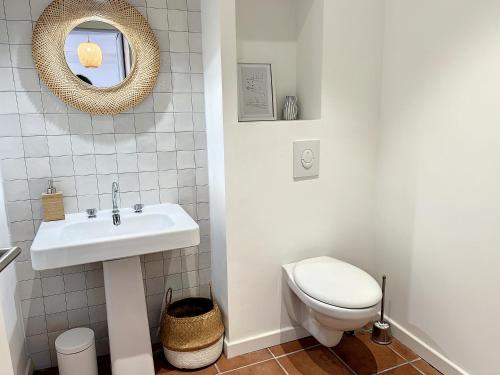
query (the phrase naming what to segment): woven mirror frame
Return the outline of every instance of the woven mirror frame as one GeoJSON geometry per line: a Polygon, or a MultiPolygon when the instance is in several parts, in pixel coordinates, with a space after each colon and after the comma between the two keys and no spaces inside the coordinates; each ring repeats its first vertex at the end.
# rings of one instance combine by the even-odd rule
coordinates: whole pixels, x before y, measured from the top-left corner
{"type": "Polygon", "coordinates": [[[32,47],[33,60],[41,78],[47,87],[65,103],[81,111],[94,114],[103,115],[115,114],[126,111],[135,106],[143,100],[150,94],[157,80],[160,68],[160,53],[158,43],[154,34],[144,17],[132,6],[123,0],[54,0],[44,11],[37,21],[33,34],[32,47]],[[73,29],[83,23],[89,21],[100,21],[110,24],[124,34],[132,48],[132,66],[130,74],[118,85],[111,87],[103,88],[95,87],[85,83],[72,72],[67,63],[64,51],[66,38],[73,29]]]}

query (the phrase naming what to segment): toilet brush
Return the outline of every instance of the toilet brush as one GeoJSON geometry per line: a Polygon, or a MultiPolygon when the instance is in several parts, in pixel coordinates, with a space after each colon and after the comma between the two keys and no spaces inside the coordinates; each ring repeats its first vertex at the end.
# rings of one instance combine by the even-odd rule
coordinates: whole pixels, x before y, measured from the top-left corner
{"type": "Polygon", "coordinates": [[[374,322],[373,326],[371,339],[376,343],[382,345],[387,345],[392,342],[392,338],[390,324],[384,320],[385,296],[386,277],[384,274],[382,282],[382,293],[381,312],[381,316],[379,321],[374,322]]]}

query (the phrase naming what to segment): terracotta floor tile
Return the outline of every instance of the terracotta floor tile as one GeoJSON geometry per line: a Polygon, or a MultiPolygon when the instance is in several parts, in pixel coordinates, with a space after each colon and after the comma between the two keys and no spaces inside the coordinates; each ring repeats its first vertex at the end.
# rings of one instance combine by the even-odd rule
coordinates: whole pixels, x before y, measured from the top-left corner
{"type": "MultiPolygon", "coordinates": [[[[443,375],[423,360],[418,360],[406,365],[405,360],[388,347],[378,345],[370,341],[370,334],[363,332],[357,332],[355,336],[345,336],[339,345],[332,349],[359,375],[370,375],[385,370],[383,374],[392,375],[443,375]]],[[[280,356],[279,363],[287,370],[290,375],[350,375],[349,370],[326,348],[322,346],[314,346],[318,343],[311,337],[275,346],[271,349],[276,356],[280,356]]],[[[223,356],[216,362],[221,372],[230,371],[229,374],[242,375],[272,375],[285,373],[268,349],[264,349],[230,359],[223,356]]],[[[190,371],[181,371],[174,368],[166,361],[161,350],[154,353],[156,375],[177,375],[184,374],[207,375],[217,375],[217,369],[213,365],[200,370],[190,371]]],[[[111,375],[110,356],[98,357],[99,375],[111,375]]],[[[395,339],[391,347],[408,360],[412,360],[416,355],[395,339]]],[[[57,368],[34,372],[37,375],[58,375],[57,368]]]]}
{"type": "Polygon", "coordinates": [[[312,337],[308,337],[292,341],[282,344],[274,346],[270,348],[271,352],[276,356],[279,356],[297,351],[299,350],[306,349],[319,344],[317,340],[312,337]]]}
{"type": "MultiPolygon", "coordinates": [[[[218,373],[216,368],[213,365],[203,369],[191,371],[182,371],[175,368],[168,363],[164,357],[163,352],[154,354],[155,374],[160,375],[167,375],[165,374],[174,375],[186,374],[199,375],[215,375],[218,373]]],[[[98,358],[98,371],[99,375],[112,375],[110,361],[110,356],[103,356],[98,358]]],[[[59,373],[56,367],[49,370],[35,371],[34,375],[58,375],[59,373]]]]}
{"type": "Polygon", "coordinates": [[[261,363],[238,369],[229,373],[229,374],[234,375],[281,375],[286,374],[274,359],[272,360],[261,363]]]}
{"type": "Polygon", "coordinates": [[[443,374],[423,360],[420,360],[412,363],[413,366],[417,368],[422,372],[427,375],[441,375],[443,374]]]}
{"type": "Polygon", "coordinates": [[[404,358],[409,361],[411,361],[420,358],[414,352],[399,341],[396,339],[394,337],[392,342],[389,346],[400,355],[404,358]]]}
{"type": "Polygon", "coordinates": [[[364,334],[356,333],[356,336],[344,336],[341,342],[333,349],[338,356],[344,361],[359,375],[370,375],[404,363],[406,361],[387,347],[373,343],[370,338],[370,334],[364,334]]]}
{"type": "Polygon", "coordinates": [[[322,346],[312,348],[279,358],[278,360],[290,375],[351,375],[350,371],[326,348],[322,346]]]}
{"type": "Polygon", "coordinates": [[[383,375],[421,375],[418,371],[409,364],[404,365],[391,370],[384,372],[383,375]]]}
{"type": "Polygon", "coordinates": [[[217,365],[221,372],[230,370],[256,363],[262,361],[268,360],[273,358],[271,354],[267,349],[257,351],[228,359],[224,355],[217,361],[217,365]]]}

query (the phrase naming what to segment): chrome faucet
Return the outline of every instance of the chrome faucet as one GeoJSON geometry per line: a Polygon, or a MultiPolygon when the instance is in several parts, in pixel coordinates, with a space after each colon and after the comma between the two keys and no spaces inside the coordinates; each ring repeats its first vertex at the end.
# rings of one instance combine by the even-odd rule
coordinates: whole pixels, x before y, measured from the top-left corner
{"type": "Polygon", "coordinates": [[[112,213],[113,223],[116,227],[117,226],[121,224],[121,220],[120,213],[117,202],[117,196],[119,192],[119,186],[117,182],[113,182],[112,187],[112,207],[113,205],[112,213]]]}

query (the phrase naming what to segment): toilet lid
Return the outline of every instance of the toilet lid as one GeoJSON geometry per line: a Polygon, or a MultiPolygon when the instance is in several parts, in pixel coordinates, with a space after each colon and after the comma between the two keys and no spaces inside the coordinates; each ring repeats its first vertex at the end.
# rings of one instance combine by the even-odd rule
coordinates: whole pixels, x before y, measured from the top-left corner
{"type": "Polygon", "coordinates": [[[339,307],[355,309],[366,308],[376,305],[380,301],[382,296],[381,289],[376,280],[364,271],[350,264],[328,257],[321,257],[307,260],[297,263],[294,269],[294,279],[298,287],[305,293],[312,298],[327,304],[339,307]]]}

